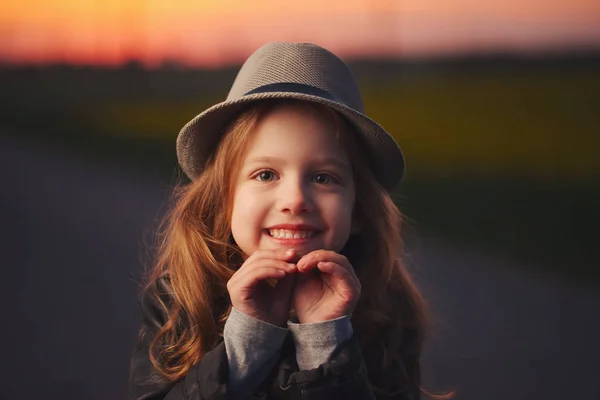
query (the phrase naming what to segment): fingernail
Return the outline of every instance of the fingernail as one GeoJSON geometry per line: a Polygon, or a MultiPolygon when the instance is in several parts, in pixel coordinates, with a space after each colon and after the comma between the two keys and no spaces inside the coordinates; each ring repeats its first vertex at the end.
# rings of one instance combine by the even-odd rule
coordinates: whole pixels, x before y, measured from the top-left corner
{"type": "Polygon", "coordinates": [[[294,250],[295,249],[288,249],[287,251],[286,249],[285,255],[287,256],[291,256],[293,254],[294,250]]]}

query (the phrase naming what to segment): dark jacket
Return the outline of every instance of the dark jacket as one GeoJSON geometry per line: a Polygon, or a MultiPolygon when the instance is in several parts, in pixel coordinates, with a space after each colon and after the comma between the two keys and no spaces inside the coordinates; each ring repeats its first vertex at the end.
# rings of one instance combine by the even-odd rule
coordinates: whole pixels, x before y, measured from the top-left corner
{"type": "MultiPolygon", "coordinates": [[[[370,385],[359,345],[355,337],[341,344],[329,361],[315,369],[299,371],[296,363],[293,342],[289,336],[283,346],[279,362],[265,381],[261,383],[257,390],[251,398],[256,399],[377,399],[412,400],[419,399],[419,390],[413,386],[390,396],[375,396],[370,385]]],[[[139,337],[131,357],[128,400],[169,400],[236,399],[242,397],[228,390],[228,365],[224,342],[220,342],[217,346],[205,354],[199,362],[191,368],[186,376],[176,383],[167,382],[161,377],[149,359],[149,347],[151,339],[164,322],[165,315],[158,303],[149,296],[144,296],[142,303],[143,319],[139,337]]]]}

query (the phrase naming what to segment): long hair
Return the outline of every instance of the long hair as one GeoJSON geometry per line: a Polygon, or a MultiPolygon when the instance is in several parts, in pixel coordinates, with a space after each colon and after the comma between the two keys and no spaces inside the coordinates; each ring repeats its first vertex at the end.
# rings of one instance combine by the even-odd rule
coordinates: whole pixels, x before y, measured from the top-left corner
{"type": "MultiPolygon", "coordinates": [[[[244,259],[232,240],[230,229],[233,182],[253,130],[263,116],[281,101],[271,102],[265,101],[242,113],[225,131],[220,143],[198,178],[192,182],[176,189],[174,206],[165,217],[161,230],[156,262],[147,278],[146,290],[162,305],[166,314],[165,322],[153,339],[150,348],[150,357],[157,370],[169,381],[180,380],[201,357],[218,343],[231,308],[226,283],[244,259]],[[155,282],[164,275],[170,279],[171,293],[162,293],[155,282]],[[170,301],[164,301],[165,295],[169,295],[170,301]]],[[[401,235],[402,217],[386,190],[374,178],[369,157],[363,152],[364,145],[349,123],[338,114],[324,107],[316,106],[332,125],[352,164],[356,190],[355,216],[360,230],[352,235],[342,251],[353,266],[362,286],[361,296],[352,318],[354,330],[361,344],[370,380],[375,391],[391,393],[401,376],[420,388],[419,360],[428,323],[425,303],[405,267],[403,259],[404,249],[401,235]]]]}

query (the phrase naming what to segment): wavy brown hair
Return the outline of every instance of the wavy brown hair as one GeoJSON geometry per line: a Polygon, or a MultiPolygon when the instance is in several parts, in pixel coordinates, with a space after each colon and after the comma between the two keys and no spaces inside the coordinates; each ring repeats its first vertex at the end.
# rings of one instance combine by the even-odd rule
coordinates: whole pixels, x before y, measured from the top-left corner
{"type": "MultiPolygon", "coordinates": [[[[231,309],[226,283],[241,264],[243,256],[233,241],[230,226],[234,179],[255,126],[279,102],[264,101],[245,111],[225,129],[223,137],[199,177],[189,184],[178,186],[174,194],[174,205],[164,219],[160,232],[156,261],[148,276],[145,288],[162,306],[165,312],[165,321],[152,340],[149,356],[157,369],[169,382],[181,379],[195,363],[221,340],[224,323],[231,309]],[[156,282],[166,275],[170,283],[167,294],[156,282]]],[[[420,388],[419,360],[428,323],[425,304],[403,261],[404,247],[401,235],[402,217],[389,195],[373,176],[369,159],[363,150],[365,145],[345,119],[325,107],[315,105],[330,122],[352,163],[356,189],[355,218],[359,221],[360,231],[351,236],[342,252],[354,267],[362,286],[361,296],[352,318],[354,330],[361,344],[370,380],[375,391],[388,393],[402,389],[395,386],[398,382],[408,380],[420,388]]]]}

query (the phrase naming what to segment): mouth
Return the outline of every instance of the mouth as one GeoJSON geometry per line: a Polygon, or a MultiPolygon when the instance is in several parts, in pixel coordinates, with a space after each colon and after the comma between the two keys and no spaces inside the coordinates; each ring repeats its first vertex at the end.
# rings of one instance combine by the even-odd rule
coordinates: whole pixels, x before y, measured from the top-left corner
{"type": "Polygon", "coordinates": [[[278,229],[274,228],[272,229],[267,229],[266,232],[270,237],[277,239],[289,240],[308,239],[319,233],[315,230],[297,229],[278,229]]]}
{"type": "Polygon", "coordinates": [[[295,226],[291,227],[276,227],[264,229],[263,233],[265,237],[279,248],[283,246],[289,248],[294,248],[296,252],[296,259],[292,262],[297,262],[299,258],[318,247],[320,247],[318,239],[322,232],[314,227],[310,226],[295,226]]]}

